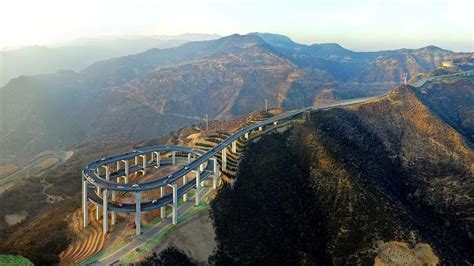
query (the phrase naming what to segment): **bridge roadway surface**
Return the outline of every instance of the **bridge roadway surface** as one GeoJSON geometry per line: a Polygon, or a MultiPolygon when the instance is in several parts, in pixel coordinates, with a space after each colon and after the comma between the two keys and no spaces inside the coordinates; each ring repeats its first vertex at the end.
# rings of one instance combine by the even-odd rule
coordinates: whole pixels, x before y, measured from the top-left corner
{"type": "MultiPolygon", "coordinates": [[[[353,99],[318,107],[308,107],[301,109],[288,112],[248,126],[237,131],[215,147],[205,153],[188,147],[176,146],[152,146],[98,160],[86,166],[83,172],[84,177],[92,184],[97,187],[111,191],[138,192],[160,188],[174,183],[179,179],[195,170],[201,165],[205,163],[232,143],[247,133],[257,129],[285,119],[289,119],[309,111],[321,109],[327,109],[335,107],[354,104],[384,96],[385,95],[370,97],[353,99]],[[96,169],[114,162],[125,160],[149,153],[154,152],[173,152],[192,153],[199,156],[198,158],[172,174],[149,181],[141,183],[129,184],[119,184],[115,182],[105,180],[96,173],[96,169]]],[[[153,202],[141,202],[141,211],[148,211],[160,208],[172,202],[172,195],[169,194],[153,202]]],[[[425,78],[410,85],[414,87],[421,87],[427,82],[439,79],[460,76],[465,76],[474,75],[474,70],[425,78]]],[[[136,207],[135,204],[116,204],[109,201],[109,211],[134,212],[136,207]]],[[[97,205],[102,205],[102,198],[94,192],[94,187],[88,187],[88,199],[97,205]]],[[[178,197],[183,195],[194,187],[195,178],[183,186],[178,188],[178,197]]],[[[206,180],[214,171],[212,164],[207,163],[207,166],[201,174],[201,180],[206,180]]],[[[121,170],[109,176],[112,180],[124,175],[124,170],[121,170]]],[[[141,165],[136,165],[129,168],[130,173],[142,170],[141,165]]],[[[171,165],[171,161],[162,161],[159,165],[171,165]]],[[[156,166],[157,162],[149,162],[147,166],[156,166]]]]}

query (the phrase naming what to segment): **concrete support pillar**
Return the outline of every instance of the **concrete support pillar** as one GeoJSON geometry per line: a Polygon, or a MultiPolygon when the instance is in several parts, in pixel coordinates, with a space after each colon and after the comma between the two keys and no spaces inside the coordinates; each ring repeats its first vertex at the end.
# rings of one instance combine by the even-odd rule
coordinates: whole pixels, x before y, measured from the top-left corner
{"type": "Polygon", "coordinates": [[[278,121],[274,121],[273,124],[274,125],[276,126],[278,123],[278,121]]]}
{"type": "Polygon", "coordinates": [[[129,175],[129,162],[128,160],[124,160],[124,165],[125,163],[124,167],[125,175],[125,183],[128,183],[129,175]]]}
{"type": "Polygon", "coordinates": [[[161,163],[160,160],[161,162],[161,157],[160,152],[157,152],[156,155],[156,168],[157,168],[161,166],[160,163],[161,163]]]}
{"type": "MultiPolygon", "coordinates": [[[[187,184],[187,177],[185,174],[183,177],[183,186],[187,184]]],[[[183,201],[186,202],[187,200],[187,193],[184,193],[183,196],[183,201]]]]}
{"type": "Polygon", "coordinates": [[[107,234],[108,232],[108,191],[106,188],[103,192],[103,234],[107,234]]]}
{"type": "Polygon", "coordinates": [[[221,166],[223,171],[227,170],[226,169],[227,164],[226,151],[227,148],[223,148],[225,149],[222,149],[222,166],[221,166]]]}
{"type": "Polygon", "coordinates": [[[117,161],[116,164],[116,172],[120,171],[120,161],[117,161]]]}
{"type": "Polygon", "coordinates": [[[139,161],[138,156],[135,156],[135,165],[138,165],[139,161]]]}
{"type": "Polygon", "coordinates": [[[142,159],[143,169],[143,174],[146,174],[146,170],[147,164],[146,155],[141,155],[142,159]]]}
{"type": "MultiPolygon", "coordinates": [[[[101,212],[100,214],[101,210],[99,205],[97,205],[96,208],[96,220],[98,221],[100,220],[101,212]]],[[[98,196],[101,196],[101,191],[100,187],[97,187],[97,192],[96,192],[98,196]]]]}
{"type": "Polygon", "coordinates": [[[190,153],[188,153],[187,158],[187,162],[188,164],[191,163],[191,158],[192,154],[190,153]]]}
{"type": "Polygon", "coordinates": [[[237,141],[233,141],[232,144],[232,148],[231,148],[233,153],[236,153],[237,145],[237,141]]]}
{"type": "Polygon", "coordinates": [[[200,172],[203,172],[204,170],[204,165],[202,164],[200,164],[199,167],[200,172]]]}
{"type": "MultiPolygon", "coordinates": [[[[161,207],[160,211],[160,215],[163,220],[166,216],[166,207],[164,206],[162,207],[161,207]]],[[[165,189],[164,187],[160,187],[160,192],[161,198],[163,198],[165,193],[165,189]]]]}
{"type": "Polygon", "coordinates": [[[246,133],[245,134],[245,139],[247,139],[248,141],[249,137],[249,132],[248,132],[246,133]]]}
{"type": "MultiPolygon", "coordinates": [[[[117,212],[113,211],[111,213],[111,224],[114,225],[116,224],[116,213],[117,212]]],[[[112,191],[111,194],[111,198],[112,202],[115,202],[116,198],[116,191],[112,191]]]]}
{"type": "Polygon", "coordinates": [[[136,235],[140,235],[141,233],[141,192],[136,192],[135,197],[136,206],[135,215],[136,234],[136,235]]]}
{"type": "Polygon", "coordinates": [[[196,170],[196,191],[195,200],[195,204],[197,207],[200,203],[201,186],[200,175],[200,171],[198,170],[196,170]]]}
{"type": "Polygon", "coordinates": [[[108,182],[110,179],[110,166],[108,165],[103,166],[105,167],[106,179],[108,182]]]}
{"type": "Polygon", "coordinates": [[[172,151],[172,165],[175,165],[176,163],[176,152],[174,151],[172,151]]]}
{"type": "Polygon", "coordinates": [[[168,185],[172,187],[173,193],[172,212],[172,224],[175,225],[177,224],[178,216],[178,195],[177,197],[178,191],[177,184],[175,183],[170,185],[168,185]]]}
{"type": "Polygon", "coordinates": [[[213,164],[213,189],[216,190],[217,188],[217,183],[219,175],[219,171],[217,159],[216,158],[212,158],[213,164]]]}
{"type": "Polygon", "coordinates": [[[263,127],[261,125],[259,128],[259,131],[263,131],[263,127]]]}
{"type": "Polygon", "coordinates": [[[88,201],[87,188],[88,182],[83,176],[82,181],[82,202],[83,220],[83,224],[86,228],[89,223],[88,203],[88,201]]]}

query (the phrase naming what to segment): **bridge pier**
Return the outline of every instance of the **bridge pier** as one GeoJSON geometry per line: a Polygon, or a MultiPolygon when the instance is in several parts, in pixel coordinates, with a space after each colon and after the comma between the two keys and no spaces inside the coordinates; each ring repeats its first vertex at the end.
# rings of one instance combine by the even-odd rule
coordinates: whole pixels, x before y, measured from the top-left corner
{"type": "MultiPolygon", "coordinates": [[[[100,219],[100,215],[101,209],[99,208],[101,208],[97,203],[96,208],[96,220],[99,221],[100,219]]],[[[100,187],[97,187],[97,191],[96,193],[100,198],[101,194],[101,190],[100,187]]]]}
{"type": "Polygon", "coordinates": [[[258,129],[259,131],[263,131],[263,127],[261,125],[258,129]]]}
{"type": "Polygon", "coordinates": [[[108,165],[104,165],[105,169],[106,179],[105,177],[106,181],[108,181],[110,180],[110,166],[108,165]]]}
{"type": "Polygon", "coordinates": [[[155,152],[156,156],[156,164],[155,168],[159,168],[161,165],[160,166],[161,157],[160,152],[155,152]]]}
{"type": "Polygon", "coordinates": [[[123,160],[124,164],[125,179],[125,183],[128,183],[129,175],[129,161],[127,160],[123,160]]]}
{"type": "Polygon", "coordinates": [[[144,176],[146,174],[146,170],[147,164],[146,155],[140,155],[141,158],[142,156],[142,162],[143,172],[144,176]]]}
{"type": "Polygon", "coordinates": [[[104,235],[108,233],[108,191],[106,188],[103,192],[103,233],[104,235]]]}
{"type": "Polygon", "coordinates": [[[88,181],[84,178],[84,174],[82,177],[82,203],[83,221],[83,226],[86,227],[89,223],[88,201],[87,190],[88,181]]]}
{"type": "Polygon", "coordinates": [[[174,151],[172,151],[172,165],[175,165],[176,163],[176,152],[174,151]]]}
{"type": "MultiPolygon", "coordinates": [[[[160,208],[160,216],[163,220],[166,216],[166,207],[164,206],[160,208]]],[[[160,187],[160,194],[161,198],[163,198],[165,193],[164,188],[165,187],[160,187]]]]}
{"type": "Polygon", "coordinates": [[[116,164],[116,172],[119,172],[120,170],[120,161],[117,161],[116,164]]]}
{"type": "Polygon", "coordinates": [[[172,187],[173,193],[172,211],[172,224],[175,225],[177,224],[178,212],[178,199],[177,192],[178,194],[177,184],[175,183],[173,184],[169,184],[168,186],[172,187]]]}
{"type": "MultiPolygon", "coordinates": [[[[114,225],[116,224],[116,213],[115,211],[111,211],[111,224],[114,225]]],[[[111,199],[113,203],[116,199],[116,191],[112,191],[111,194],[111,199]]]]}
{"type": "Polygon", "coordinates": [[[215,157],[211,158],[211,159],[213,163],[213,189],[216,190],[217,188],[217,183],[219,174],[218,173],[219,171],[217,159],[215,157]]]}
{"type": "Polygon", "coordinates": [[[247,139],[248,141],[249,137],[249,132],[248,132],[246,133],[245,134],[245,139],[247,139]]]}
{"type": "MultiPolygon", "coordinates": [[[[187,184],[187,177],[185,174],[183,177],[183,186],[187,184]]],[[[183,201],[186,202],[187,200],[187,193],[184,193],[183,196],[183,201]]]]}
{"type": "Polygon", "coordinates": [[[231,148],[233,153],[236,153],[237,146],[237,142],[235,141],[233,141],[232,144],[232,148],[231,148]]]}
{"type": "Polygon", "coordinates": [[[227,164],[226,151],[227,148],[225,148],[227,147],[223,148],[221,152],[222,152],[222,166],[221,166],[223,171],[227,170],[226,169],[227,164]]]}
{"type": "Polygon", "coordinates": [[[191,153],[188,153],[187,156],[187,164],[191,163],[191,153]]]}
{"type": "Polygon", "coordinates": [[[139,156],[135,156],[135,165],[138,165],[139,164],[138,157],[139,156]]]}
{"type": "Polygon", "coordinates": [[[275,127],[278,123],[278,121],[274,121],[273,124],[275,127]]]}
{"type": "Polygon", "coordinates": [[[198,168],[196,171],[196,191],[195,200],[195,204],[197,207],[200,203],[201,184],[200,177],[200,172],[198,168]]]}
{"type": "Polygon", "coordinates": [[[135,219],[136,231],[136,235],[140,235],[141,233],[141,192],[139,191],[137,191],[135,195],[136,208],[135,213],[135,219]]]}

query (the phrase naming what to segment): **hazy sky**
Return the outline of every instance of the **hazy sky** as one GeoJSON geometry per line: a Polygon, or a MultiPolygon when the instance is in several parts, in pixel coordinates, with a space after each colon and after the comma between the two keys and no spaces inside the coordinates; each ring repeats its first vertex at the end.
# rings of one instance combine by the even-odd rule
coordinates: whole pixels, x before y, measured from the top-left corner
{"type": "Polygon", "coordinates": [[[297,42],[310,43],[337,42],[348,48],[359,50],[370,50],[391,49],[404,47],[417,48],[431,44],[458,51],[474,51],[474,0],[399,0],[371,0],[367,1],[343,0],[263,0],[259,1],[241,0],[226,1],[222,0],[32,0],[1,0],[0,5],[0,48],[12,46],[55,43],[82,37],[133,35],[178,34],[187,32],[226,35],[234,33],[263,32],[279,33],[287,35],[297,42]]]}

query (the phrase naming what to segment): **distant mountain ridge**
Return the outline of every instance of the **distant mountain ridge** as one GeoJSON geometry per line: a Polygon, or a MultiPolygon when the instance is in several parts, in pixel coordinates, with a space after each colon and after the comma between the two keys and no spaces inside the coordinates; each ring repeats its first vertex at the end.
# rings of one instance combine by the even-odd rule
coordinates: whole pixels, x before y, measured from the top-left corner
{"type": "Polygon", "coordinates": [[[200,34],[183,34],[174,36],[140,36],[97,38],[84,38],[59,44],[47,46],[28,46],[2,51],[0,51],[0,86],[5,85],[10,79],[23,75],[31,75],[49,73],[55,72],[61,69],[73,70],[78,71],[97,61],[132,54],[140,53],[148,50],[152,48],[167,48],[174,47],[187,42],[195,40],[206,40],[220,37],[216,35],[200,34]]]}
{"type": "Polygon", "coordinates": [[[112,135],[135,139],[148,138],[177,129],[187,124],[198,122],[207,114],[214,118],[226,118],[245,114],[263,107],[263,103],[266,98],[271,106],[292,109],[312,105],[322,101],[375,95],[386,92],[400,82],[405,71],[411,75],[429,71],[443,61],[467,55],[433,48],[360,53],[345,49],[335,44],[307,45],[298,44],[281,35],[252,33],[245,35],[236,34],[213,40],[188,42],[179,46],[165,49],[154,48],[142,53],[97,62],[79,72],[63,71],[52,74],[16,78],[0,89],[2,109],[0,113],[0,156],[16,155],[20,158],[47,149],[59,149],[71,144],[112,135]]]}

